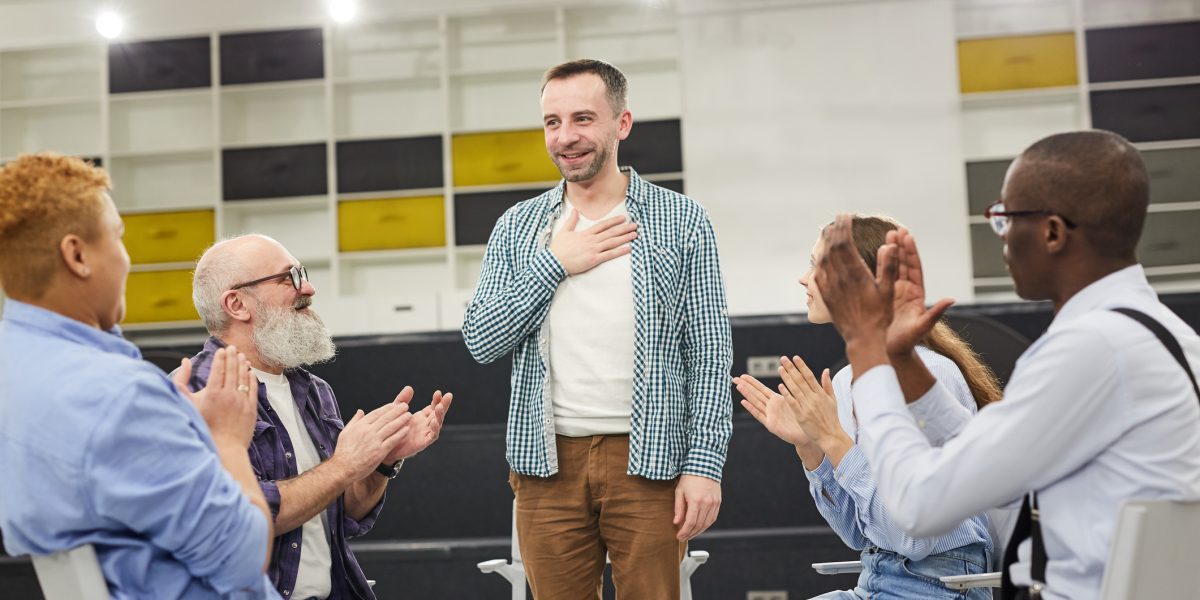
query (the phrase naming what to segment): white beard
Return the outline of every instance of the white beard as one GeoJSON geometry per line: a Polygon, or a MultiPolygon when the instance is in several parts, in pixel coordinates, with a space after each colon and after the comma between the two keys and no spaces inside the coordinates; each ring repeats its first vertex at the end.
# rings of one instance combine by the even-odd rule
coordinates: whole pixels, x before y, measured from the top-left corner
{"type": "Polygon", "coordinates": [[[259,301],[258,308],[259,321],[253,330],[252,337],[261,360],[268,365],[284,369],[288,369],[327,362],[335,356],[336,349],[328,329],[317,313],[310,308],[306,313],[297,312],[297,308],[311,306],[311,297],[301,297],[292,307],[268,306],[259,301]]]}

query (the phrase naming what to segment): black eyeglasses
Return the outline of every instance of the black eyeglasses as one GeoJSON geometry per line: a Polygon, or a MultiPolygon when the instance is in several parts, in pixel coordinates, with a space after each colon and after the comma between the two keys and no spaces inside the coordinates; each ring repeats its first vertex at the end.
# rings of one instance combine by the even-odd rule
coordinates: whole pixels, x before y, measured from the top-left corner
{"type": "Polygon", "coordinates": [[[997,200],[987,207],[984,214],[994,232],[999,236],[1004,236],[1011,226],[1011,219],[1015,217],[1036,215],[1057,216],[1070,228],[1076,228],[1075,224],[1066,217],[1056,212],[1044,209],[1036,210],[1006,211],[1002,200],[997,200]]]}
{"type": "Polygon", "coordinates": [[[290,276],[291,282],[296,290],[300,290],[303,282],[308,280],[307,272],[305,266],[292,266],[288,271],[264,277],[235,285],[229,290],[236,290],[260,284],[265,282],[279,279],[290,276]]]}

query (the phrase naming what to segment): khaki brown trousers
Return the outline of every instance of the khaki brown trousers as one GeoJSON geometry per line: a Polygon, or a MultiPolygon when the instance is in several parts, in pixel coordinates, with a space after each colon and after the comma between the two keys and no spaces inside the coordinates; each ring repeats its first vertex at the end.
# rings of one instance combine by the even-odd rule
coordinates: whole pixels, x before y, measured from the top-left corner
{"type": "Polygon", "coordinates": [[[577,438],[556,436],[559,472],[547,478],[510,473],[510,483],[516,497],[516,524],[524,566],[535,600],[588,600],[601,598],[606,552],[611,562],[613,580],[619,600],[670,600],[680,598],[680,564],[686,553],[686,543],[677,541],[673,521],[675,480],[659,481],[628,475],[629,435],[605,435],[577,438]]]}

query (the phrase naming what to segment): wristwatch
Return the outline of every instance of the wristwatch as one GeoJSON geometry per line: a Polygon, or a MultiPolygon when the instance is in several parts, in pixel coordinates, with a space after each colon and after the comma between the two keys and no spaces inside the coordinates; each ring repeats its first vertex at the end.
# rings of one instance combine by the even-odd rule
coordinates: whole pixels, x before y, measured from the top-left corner
{"type": "Polygon", "coordinates": [[[381,464],[377,466],[376,471],[390,480],[396,477],[405,461],[405,459],[401,459],[392,464],[381,464]]]}

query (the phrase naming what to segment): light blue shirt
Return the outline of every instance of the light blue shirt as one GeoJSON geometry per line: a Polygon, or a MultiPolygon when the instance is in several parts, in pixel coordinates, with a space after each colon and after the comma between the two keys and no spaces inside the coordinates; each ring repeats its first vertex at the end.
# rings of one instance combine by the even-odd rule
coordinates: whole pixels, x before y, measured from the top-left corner
{"type": "MultiPolygon", "coordinates": [[[[1049,600],[1098,599],[1121,504],[1128,499],[1197,500],[1200,496],[1200,404],[1184,371],[1155,336],[1141,324],[1110,309],[1117,307],[1137,308],[1160,322],[1178,339],[1194,371],[1200,371],[1200,337],[1158,299],[1138,264],[1109,275],[1084,288],[1063,305],[1048,329],[1019,359],[1001,401],[987,406],[974,419],[950,397],[941,381],[923,398],[906,407],[894,369],[880,365],[859,376],[853,388],[862,445],[876,475],[879,495],[895,521],[910,534],[927,535],[947,530],[964,517],[987,508],[1010,504],[1036,489],[1048,562],[1043,597],[1049,600]]],[[[1009,570],[1015,584],[1030,585],[1030,542],[1011,540],[1018,544],[1020,561],[1009,570]]]]}
{"type": "Polygon", "coordinates": [[[0,527],[8,553],[44,555],[92,543],[113,599],[279,598],[263,572],[267,541],[267,521],[219,461],[211,435],[200,414],[159,369],[142,360],[137,347],[120,337],[119,331],[104,332],[59,314],[9,299],[0,326],[0,527]]]}
{"type": "MultiPolygon", "coordinates": [[[[833,383],[842,427],[856,443],[834,470],[827,457],[816,470],[806,472],[817,509],[844,542],[853,549],[860,550],[872,546],[897,553],[912,560],[920,560],[932,555],[976,543],[983,543],[991,550],[993,546],[986,516],[981,514],[969,517],[944,535],[920,537],[910,535],[891,519],[876,489],[876,483],[863,450],[858,444],[858,425],[854,416],[851,383],[853,376],[851,367],[845,367],[834,376],[833,383]]],[[[918,347],[918,355],[960,406],[970,413],[976,413],[977,406],[963,375],[952,360],[925,348],[918,347]]]]}

